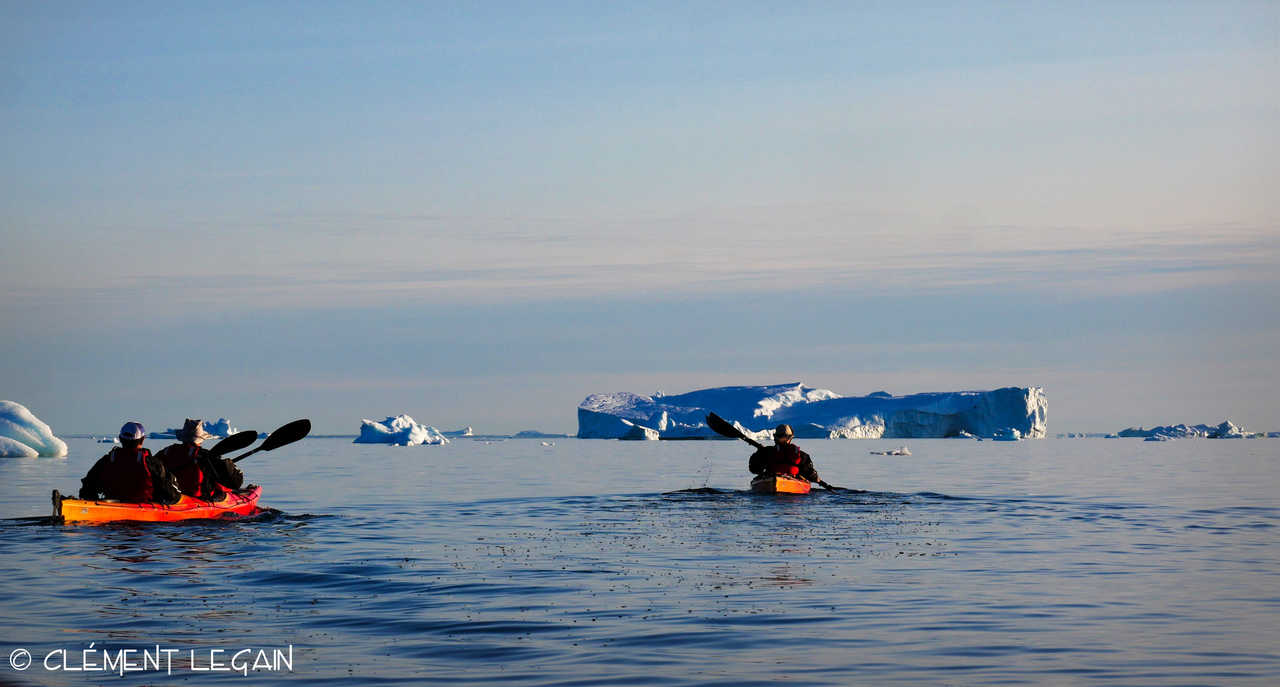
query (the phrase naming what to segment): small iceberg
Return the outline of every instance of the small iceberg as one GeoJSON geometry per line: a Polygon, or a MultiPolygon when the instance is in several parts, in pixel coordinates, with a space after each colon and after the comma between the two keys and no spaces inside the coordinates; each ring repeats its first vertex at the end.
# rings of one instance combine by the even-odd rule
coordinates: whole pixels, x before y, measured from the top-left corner
{"type": "Polygon", "coordinates": [[[0,399],[0,457],[63,457],[67,455],[67,446],[64,441],[54,436],[49,426],[38,418],[20,403],[0,399]]]}
{"type": "Polygon", "coordinates": [[[406,413],[397,416],[387,417],[382,423],[363,418],[359,436],[352,443],[386,444],[408,446],[428,444],[437,445],[450,443],[448,439],[436,428],[419,424],[406,413]]]}
{"type": "Polygon", "coordinates": [[[898,456],[908,456],[912,455],[907,446],[901,446],[896,448],[887,450],[873,450],[869,453],[875,455],[898,456]]]}
{"type": "Polygon", "coordinates": [[[474,430],[472,426],[468,426],[458,430],[441,432],[446,438],[458,438],[471,437],[475,436],[474,430]]]}

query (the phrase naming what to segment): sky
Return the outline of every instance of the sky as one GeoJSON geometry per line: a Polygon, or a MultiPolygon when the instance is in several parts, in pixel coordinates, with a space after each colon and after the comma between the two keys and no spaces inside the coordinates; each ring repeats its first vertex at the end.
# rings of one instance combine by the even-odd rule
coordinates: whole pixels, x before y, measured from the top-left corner
{"type": "Polygon", "coordinates": [[[312,417],[318,433],[357,434],[360,421],[403,413],[442,429],[576,431],[576,404],[593,392],[678,393],[708,386],[799,382],[849,395],[1044,386],[1050,434],[1230,419],[1253,430],[1280,430],[1280,7],[1276,2],[556,2],[0,3],[0,376],[0,397],[23,403],[60,433],[110,433],[128,418],[170,428],[186,417],[226,417],[239,427],[267,430],[297,417],[312,417]]]}

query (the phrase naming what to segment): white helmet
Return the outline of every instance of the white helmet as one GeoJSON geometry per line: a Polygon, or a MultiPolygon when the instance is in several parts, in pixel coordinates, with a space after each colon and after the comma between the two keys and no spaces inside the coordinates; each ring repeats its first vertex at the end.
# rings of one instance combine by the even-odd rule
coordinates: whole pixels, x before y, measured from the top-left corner
{"type": "Polygon", "coordinates": [[[123,425],[118,436],[123,441],[137,441],[146,438],[145,429],[141,423],[133,421],[129,421],[123,425]]]}

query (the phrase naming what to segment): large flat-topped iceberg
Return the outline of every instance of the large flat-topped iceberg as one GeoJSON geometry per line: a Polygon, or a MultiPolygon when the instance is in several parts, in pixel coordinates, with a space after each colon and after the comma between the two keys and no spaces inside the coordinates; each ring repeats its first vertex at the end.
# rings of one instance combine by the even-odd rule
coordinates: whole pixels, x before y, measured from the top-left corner
{"type": "Polygon", "coordinates": [[[895,396],[883,391],[860,397],[846,397],[829,390],[812,388],[797,383],[768,386],[739,386],[704,389],[683,394],[646,396],[627,392],[589,395],[578,407],[579,438],[630,438],[647,428],[664,438],[718,437],[705,423],[707,412],[714,412],[752,432],[766,431],[781,423],[791,424],[799,438],[920,438],[1016,436],[1026,438],[1045,437],[1047,404],[1042,387],[930,393],[895,396]]]}
{"type": "Polygon", "coordinates": [[[406,414],[388,417],[382,423],[363,418],[359,436],[352,443],[391,444],[405,446],[428,444],[448,444],[450,440],[434,427],[419,424],[406,414]]]}
{"type": "Polygon", "coordinates": [[[0,400],[0,457],[35,457],[39,456],[60,457],[67,455],[67,446],[65,442],[54,436],[49,426],[34,415],[23,405],[13,401],[0,400]]]}

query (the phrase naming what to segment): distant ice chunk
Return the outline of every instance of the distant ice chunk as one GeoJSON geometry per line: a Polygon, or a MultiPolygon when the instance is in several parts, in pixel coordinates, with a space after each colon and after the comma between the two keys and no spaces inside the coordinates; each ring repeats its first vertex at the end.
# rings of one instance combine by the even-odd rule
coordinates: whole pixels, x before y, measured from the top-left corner
{"type": "Polygon", "coordinates": [[[452,438],[470,437],[474,436],[474,432],[473,427],[469,426],[458,430],[441,432],[445,437],[452,438]]]}
{"type": "Polygon", "coordinates": [[[1019,441],[1022,437],[1021,433],[1016,428],[1003,428],[996,431],[992,437],[993,440],[1000,441],[1019,441]]]}
{"type": "Polygon", "coordinates": [[[34,457],[39,456],[62,457],[67,455],[67,446],[64,441],[54,436],[49,426],[34,415],[23,405],[12,401],[0,400],[0,456],[9,457],[34,457]]]}
{"type": "Polygon", "coordinates": [[[901,446],[893,449],[883,450],[873,450],[869,453],[875,455],[898,456],[910,456],[912,455],[908,447],[904,446],[901,446]]]}
{"type": "Polygon", "coordinates": [[[219,418],[216,422],[202,421],[205,431],[216,437],[228,437],[238,432],[238,429],[230,425],[229,421],[225,418],[219,418]]]}
{"type": "Polygon", "coordinates": [[[1212,426],[1205,424],[1190,425],[1182,424],[1166,426],[1158,426],[1148,430],[1141,427],[1124,429],[1117,433],[1118,438],[1142,438],[1160,440],[1160,436],[1166,439],[1191,438],[1213,438],[1228,439],[1253,437],[1253,434],[1236,425],[1228,419],[1218,425],[1212,426]]]}
{"type": "Polygon", "coordinates": [[[433,427],[419,424],[406,414],[388,417],[380,423],[363,418],[359,436],[352,443],[389,444],[407,446],[430,444],[437,445],[450,443],[448,438],[433,427]]]}

